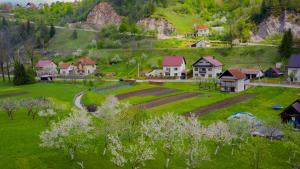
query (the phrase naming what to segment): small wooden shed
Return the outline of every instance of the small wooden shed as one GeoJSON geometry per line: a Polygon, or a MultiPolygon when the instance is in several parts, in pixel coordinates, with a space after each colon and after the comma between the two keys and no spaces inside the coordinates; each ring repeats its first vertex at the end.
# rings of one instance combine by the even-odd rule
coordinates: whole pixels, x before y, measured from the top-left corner
{"type": "Polygon", "coordinates": [[[298,99],[285,109],[284,110],[280,115],[283,123],[289,123],[293,124],[295,128],[299,128],[300,130],[300,99],[298,99]]]}

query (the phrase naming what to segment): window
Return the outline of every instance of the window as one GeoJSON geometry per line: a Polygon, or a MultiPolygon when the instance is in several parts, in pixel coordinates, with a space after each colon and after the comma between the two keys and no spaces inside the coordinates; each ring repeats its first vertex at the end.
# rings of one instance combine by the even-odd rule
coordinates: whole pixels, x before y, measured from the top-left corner
{"type": "Polygon", "coordinates": [[[206,71],[206,69],[204,68],[202,68],[202,71],[206,71]]]}
{"type": "Polygon", "coordinates": [[[208,71],[212,71],[212,68],[208,68],[208,71]]]}
{"type": "Polygon", "coordinates": [[[196,77],[198,77],[200,75],[196,73],[195,76],[196,77]]]}
{"type": "Polygon", "coordinates": [[[178,76],[178,74],[176,73],[174,73],[174,76],[178,76]]]}
{"type": "Polygon", "coordinates": [[[205,77],[205,74],[201,74],[202,77],[205,77]]]}
{"type": "Polygon", "coordinates": [[[199,71],[199,69],[198,68],[194,68],[195,71],[199,71]]]}
{"type": "Polygon", "coordinates": [[[179,68],[174,68],[175,71],[179,70],[177,69],[179,68]]]}

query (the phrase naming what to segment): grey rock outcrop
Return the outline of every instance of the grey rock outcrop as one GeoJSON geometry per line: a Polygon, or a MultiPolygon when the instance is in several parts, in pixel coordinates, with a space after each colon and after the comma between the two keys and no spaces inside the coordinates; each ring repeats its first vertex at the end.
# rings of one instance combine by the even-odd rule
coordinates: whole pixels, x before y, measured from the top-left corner
{"type": "Polygon", "coordinates": [[[170,35],[175,31],[175,29],[172,24],[171,24],[167,21],[165,19],[153,18],[149,17],[151,18],[146,18],[139,21],[138,22],[137,24],[146,30],[152,30],[157,31],[159,35],[169,36],[170,35]]]}
{"type": "Polygon", "coordinates": [[[121,18],[113,8],[112,5],[106,2],[102,2],[95,6],[90,12],[87,17],[87,24],[90,24],[95,26],[99,28],[101,28],[107,25],[115,25],[119,26],[121,23],[121,18]]]}

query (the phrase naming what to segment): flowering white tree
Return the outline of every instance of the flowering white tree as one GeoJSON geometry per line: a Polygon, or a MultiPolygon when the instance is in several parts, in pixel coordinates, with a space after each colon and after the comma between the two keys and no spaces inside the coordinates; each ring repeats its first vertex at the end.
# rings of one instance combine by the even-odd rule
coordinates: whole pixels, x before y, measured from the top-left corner
{"type": "Polygon", "coordinates": [[[141,167],[141,166],[145,166],[145,162],[149,160],[154,160],[154,158],[155,150],[153,150],[151,142],[146,141],[143,135],[137,138],[135,142],[130,143],[126,145],[122,142],[117,134],[113,135],[108,135],[108,149],[111,153],[111,160],[115,165],[119,167],[123,167],[126,163],[129,163],[132,169],[137,169],[141,167]]]}
{"type": "Polygon", "coordinates": [[[46,148],[61,149],[69,153],[71,159],[74,160],[75,156],[77,152],[82,152],[86,151],[90,148],[89,143],[95,138],[94,127],[92,127],[92,121],[90,116],[85,112],[75,111],[70,114],[70,116],[56,123],[53,123],[50,129],[42,132],[40,136],[41,142],[40,146],[46,148]]]}
{"type": "Polygon", "coordinates": [[[44,98],[33,98],[31,99],[25,99],[21,101],[21,106],[25,108],[26,110],[27,108],[27,115],[32,117],[32,119],[36,119],[35,118],[38,112],[42,109],[46,109],[50,107],[50,101],[48,99],[44,98]]]}
{"type": "Polygon", "coordinates": [[[117,166],[119,167],[123,167],[127,162],[127,160],[124,156],[124,147],[118,135],[113,135],[109,134],[107,137],[108,141],[108,145],[107,147],[109,151],[110,151],[112,156],[111,161],[112,162],[117,166]]]}
{"type": "Polygon", "coordinates": [[[142,124],[142,130],[145,135],[156,142],[160,143],[161,147],[160,148],[163,153],[164,153],[165,157],[165,168],[168,168],[170,159],[177,151],[177,150],[181,145],[183,137],[183,127],[184,121],[183,117],[179,116],[172,115],[171,113],[167,113],[167,114],[161,117],[156,117],[149,120],[143,123],[142,124]]]}
{"type": "Polygon", "coordinates": [[[237,147],[240,149],[241,149],[241,145],[243,142],[247,142],[248,138],[251,136],[251,132],[252,132],[255,130],[256,120],[248,118],[244,116],[239,117],[241,118],[236,118],[229,121],[228,124],[230,132],[232,135],[232,156],[234,152],[234,148],[237,147]]]}
{"type": "Polygon", "coordinates": [[[227,144],[231,144],[232,140],[235,136],[230,132],[229,127],[226,123],[220,121],[215,123],[214,123],[208,126],[206,132],[205,132],[208,137],[209,138],[214,141],[217,145],[215,152],[215,156],[219,151],[220,147],[227,144]]]}
{"type": "Polygon", "coordinates": [[[186,162],[186,169],[195,168],[198,166],[201,161],[206,160],[210,160],[210,157],[207,149],[203,142],[205,140],[206,134],[205,136],[206,131],[204,127],[200,125],[196,118],[189,118],[185,123],[184,125],[184,129],[185,141],[182,147],[183,147],[182,151],[185,156],[186,162]]]}
{"type": "Polygon", "coordinates": [[[38,115],[43,118],[45,119],[47,125],[48,125],[50,120],[54,117],[55,117],[57,113],[52,109],[45,109],[47,110],[42,110],[38,112],[38,115]]]}
{"type": "Polygon", "coordinates": [[[112,133],[116,130],[116,120],[119,114],[120,113],[124,110],[129,107],[129,104],[125,103],[121,103],[116,97],[112,96],[108,96],[103,103],[94,114],[97,118],[99,118],[103,120],[104,134],[105,146],[103,151],[103,155],[107,154],[106,153],[107,147],[107,136],[112,133]]]}
{"type": "Polygon", "coordinates": [[[11,99],[5,99],[7,100],[3,100],[0,104],[0,109],[2,109],[7,113],[8,117],[12,120],[14,119],[14,115],[16,111],[20,104],[19,101],[11,99]]]}

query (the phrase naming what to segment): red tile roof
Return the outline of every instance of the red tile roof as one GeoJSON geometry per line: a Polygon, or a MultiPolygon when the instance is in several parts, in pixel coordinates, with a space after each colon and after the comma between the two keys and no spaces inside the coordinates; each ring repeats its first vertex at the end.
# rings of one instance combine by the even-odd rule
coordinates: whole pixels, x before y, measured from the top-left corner
{"type": "Polygon", "coordinates": [[[82,58],[79,60],[79,64],[84,65],[94,65],[97,63],[91,59],[87,57],[86,58],[82,58]]]}
{"type": "Polygon", "coordinates": [[[166,56],[165,58],[164,56],[163,62],[163,66],[181,66],[184,62],[185,64],[185,60],[184,57],[180,56],[166,56]]]}
{"type": "Polygon", "coordinates": [[[39,60],[37,64],[34,66],[39,68],[44,67],[53,63],[52,61],[48,60],[39,60]]]}
{"type": "Polygon", "coordinates": [[[242,69],[241,71],[245,74],[258,74],[260,71],[261,70],[255,69],[242,69]]]}
{"type": "Polygon", "coordinates": [[[59,65],[59,68],[62,69],[68,69],[71,64],[67,63],[63,63],[59,65]]]}
{"type": "Polygon", "coordinates": [[[198,25],[198,27],[197,25],[195,29],[198,30],[204,30],[209,29],[208,25],[198,25]]]}
{"type": "Polygon", "coordinates": [[[240,80],[240,79],[244,79],[246,77],[245,74],[240,70],[242,69],[236,68],[232,68],[227,70],[237,79],[240,80]]]}
{"type": "Polygon", "coordinates": [[[215,66],[222,66],[222,63],[219,61],[215,59],[213,58],[215,57],[209,56],[203,58],[210,63],[215,66]]]}

